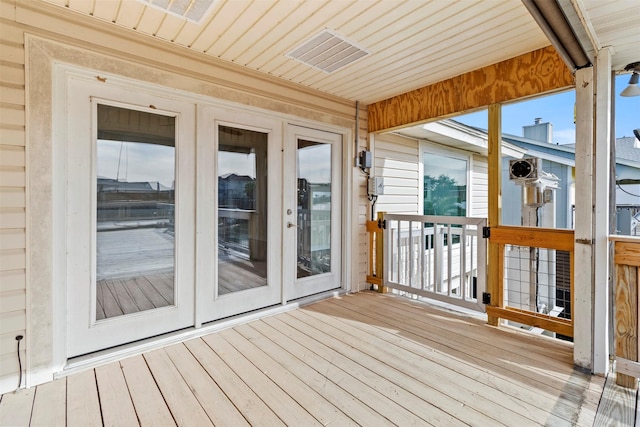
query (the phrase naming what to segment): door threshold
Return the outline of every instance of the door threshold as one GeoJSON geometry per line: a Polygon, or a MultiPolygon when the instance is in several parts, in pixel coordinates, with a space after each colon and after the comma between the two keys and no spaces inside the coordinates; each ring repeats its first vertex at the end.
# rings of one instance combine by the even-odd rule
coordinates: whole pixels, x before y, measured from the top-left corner
{"type": "Polygon", "coordinates": [[[293,310],[323,300],[340,296],[348,293],[343,289],[336,289],[301,298],[284,304],[265,308],[206,323],[200,328],[191,327],[130,343],[115,347],[68,359],[62,371],[54,373],[54,379],[65,377],[72,374],[151,351],[199,337],[266,317],[293,310]]]}

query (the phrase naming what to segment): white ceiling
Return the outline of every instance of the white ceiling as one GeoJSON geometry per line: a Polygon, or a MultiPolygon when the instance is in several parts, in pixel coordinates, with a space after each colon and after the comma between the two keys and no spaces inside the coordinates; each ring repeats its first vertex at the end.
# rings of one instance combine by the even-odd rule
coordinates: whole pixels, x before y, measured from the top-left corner
{"type": "Polygon", "coordinates": [[[640,0],[582,0],[575,3],[583,9],[584,17],[588,22],[587,29],[594,45],[599,49],[611,46],[613,53],[612,65],[614,70],[621,71],[628,63],[640,62],[640,0]]]}
{"type": "MultiPolygon", "coordinates": [[[[99,20],[255,70],[346,99],[367,104],[381,100],[546,46],[550,43],[519,0],[315,0],[214,0],[211,8],[198,23],[168,13],[144,0],[45,0],[95,19],[99,20]],[[288,57],[288,53],[326,28],[371,53],[357,61],[332,73],[326,73],[288,57]]],[[[573,0],[584,7],[583,13],[593,24],[592,36],[604,45],[614,45],[614,66],[621,70],[626,63],[639,60],[640,16],[640,0],[573,0]]],[[[154,0],[169,4],[186,0],[154,0]]]]}

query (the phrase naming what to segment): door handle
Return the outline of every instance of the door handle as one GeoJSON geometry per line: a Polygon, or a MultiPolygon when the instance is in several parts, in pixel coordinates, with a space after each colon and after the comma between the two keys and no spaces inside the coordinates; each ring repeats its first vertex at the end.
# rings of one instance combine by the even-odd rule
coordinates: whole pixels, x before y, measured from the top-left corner
{"type": "Polygon", "coordinates": [[[294,224],[290,222],[287,223],[287,228],[292,228],[296,227],[297,228],[302,229],[302,227],[296,224],[294,224]]]}

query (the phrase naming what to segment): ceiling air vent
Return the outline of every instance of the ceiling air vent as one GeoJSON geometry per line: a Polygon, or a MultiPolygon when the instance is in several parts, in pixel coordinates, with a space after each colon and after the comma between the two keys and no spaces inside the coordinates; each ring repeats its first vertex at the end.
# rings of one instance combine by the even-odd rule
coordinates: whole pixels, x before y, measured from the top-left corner
{"type": "Polygon", "coordinates": [[[368,55],[370,52],[362,48],[329,30],[324,30],[299,46],[287,54],[288,57],[295,59],[312,67],[328,73],[336,71],[368,55]]]}
{"type": "Polygon", "coordinates": [[[217,0],[137,0],[140,2],[152,7],[163,11],[170,14],[196,23],[199,23],[217,0]]]}

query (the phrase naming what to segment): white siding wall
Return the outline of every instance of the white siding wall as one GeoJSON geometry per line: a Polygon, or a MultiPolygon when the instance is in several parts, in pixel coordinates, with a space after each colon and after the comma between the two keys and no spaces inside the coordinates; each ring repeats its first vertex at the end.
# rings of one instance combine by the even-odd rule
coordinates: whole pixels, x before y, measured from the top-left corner
{"type": "MultiPolygon", "coordinates": [[[[0,34],[0,391],[12,390],[18,386],[18,362],[15,336],[20,335],[25,336],[26,318],[26,211],[25,102],[25,85],[24,46],[22,32],[3,22],[0,34]]],[[[24,367],[26,339],[21,344],[21,355],[24,367]]]]}
{"type": "Polygon", "coordinates": [[[381,212],[409,214],[422,214],[420,190],[421,171],[418,141],[392,134],[382,134],[375,137],[374,167],[372,172],[375,176],[384,178],[384,195],[379,196],[375,207],[376,212],[381,212]]]}
{"type": "Polygon", "coordinates": [[[477,154],[473,154],[472,161],[470,199],[470,217],[487,218],[488,216],[488,161],[487,157],[477,154]]]}

